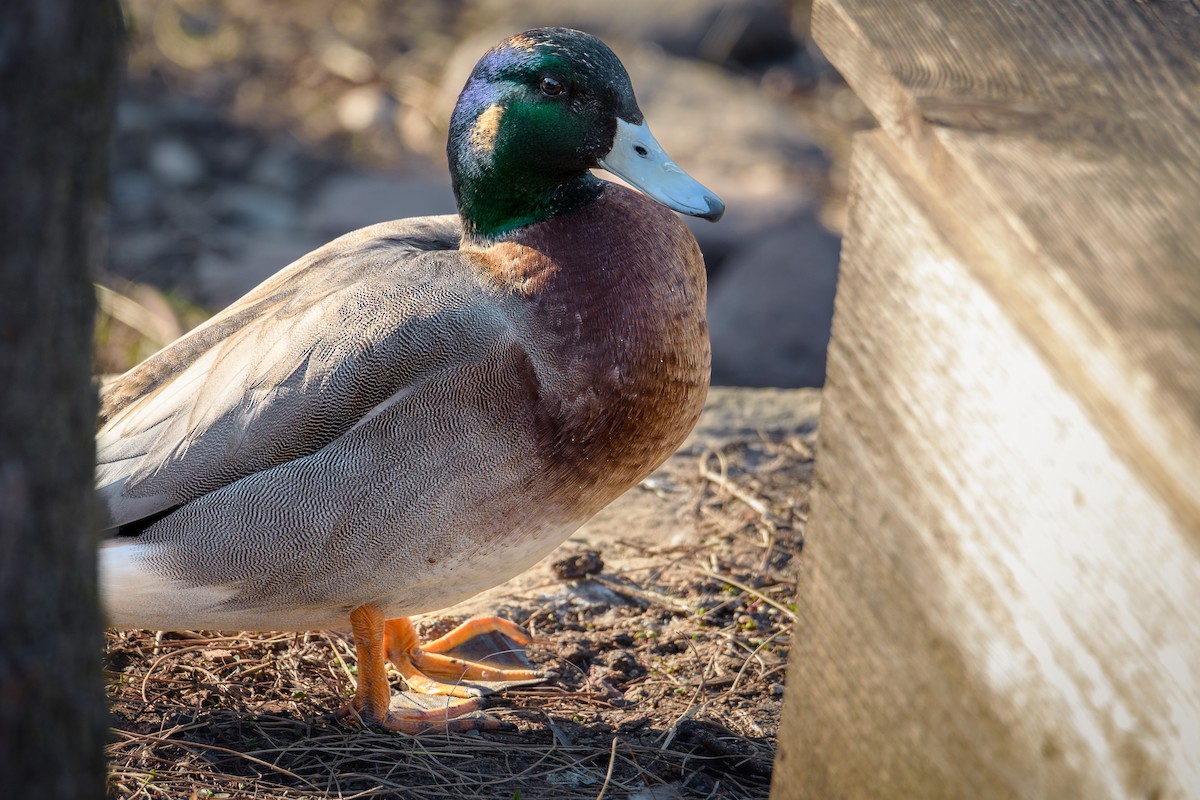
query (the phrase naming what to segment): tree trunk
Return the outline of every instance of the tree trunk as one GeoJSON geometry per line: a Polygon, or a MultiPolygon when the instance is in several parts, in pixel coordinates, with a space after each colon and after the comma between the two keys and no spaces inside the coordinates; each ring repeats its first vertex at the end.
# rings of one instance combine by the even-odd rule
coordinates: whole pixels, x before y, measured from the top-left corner
{"type": "Polygon", "coordinates": [[[100,669],[102,623],[96,588],[96,545],[93,492],[95,392],[89,377],[94,298],[91,277],[101,250],[101,230],[122,24],[117,0],[3,0],[0,4],[0,397],[0,685],[0,792],[13,798],[101,798],[104,793],[103,743],[108,725],[100,669]]]}

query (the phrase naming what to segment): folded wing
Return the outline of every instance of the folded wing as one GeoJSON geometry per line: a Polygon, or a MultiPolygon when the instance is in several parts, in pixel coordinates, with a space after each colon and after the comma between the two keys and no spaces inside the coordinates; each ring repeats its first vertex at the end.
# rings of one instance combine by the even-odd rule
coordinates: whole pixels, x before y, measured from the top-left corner
{"type": "Polygon", "coordinates": [[[382,404],[419,387],[447,369],[477,361],[503,333],[505,320],[458,264],[455,251],[459,234],[457,217],[437,217],[380,224],[338,239],[286,268],[214,318],[111,383],[102,394],[102,415],[106,423],[97,436],[97,487],[107,507],[109,527],[122,526],[169,510],[247,475],[308,455],[345,433],[382,404]]]}

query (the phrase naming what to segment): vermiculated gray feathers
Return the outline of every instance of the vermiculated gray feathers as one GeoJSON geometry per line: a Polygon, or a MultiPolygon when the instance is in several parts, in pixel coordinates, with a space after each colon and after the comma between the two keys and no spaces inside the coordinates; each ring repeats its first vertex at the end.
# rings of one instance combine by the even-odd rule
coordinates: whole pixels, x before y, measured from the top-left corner
{"type": "Polygon", "coordinates": [[[457,217],[441,217],[380,224],[334,241],[281,272],[183,340],[111,384],[105,391],[108,420],[98,437],[97,483],[113,526],[125,524],[188,501],[239,478],[315,452],[340,435],[395,392],[444,366],[479,357],[479,348],[497,335],[490,327],[504,324],[500,317],[489,318],[477,286],[465,281],[445,254],[429,247],[458,241],[457,217]],[[128,384],[138,385],[145,393],[116,402],[128,384]]]}

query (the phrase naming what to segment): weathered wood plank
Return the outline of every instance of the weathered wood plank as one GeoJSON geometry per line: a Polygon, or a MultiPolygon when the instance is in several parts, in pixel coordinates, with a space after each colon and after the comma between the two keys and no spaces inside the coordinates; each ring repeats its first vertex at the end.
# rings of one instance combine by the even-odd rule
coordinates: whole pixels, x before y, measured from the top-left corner
{"type": "Polygon", "coordinates": [[[1200,568],[1196,542],[1107,439],[978,271],[997,269],[994,256],[945,200],[927,192],[926,180],[886,132],[858,138],[851,180],[851,207],[821,421],[820,492],[808,541],[774,791],[778,797],[1188,797],[1200,792],[1200,568]]]}
{"type": "Polygon", "coordinates": [[[970,4],[944,0],[897,4],[887,0],[818,0],[813,19],[815,39],[897,143],[925,182],[973,227],[984,248],[995,256],[976,272],[1077,395],[1090,417],[1191,531],[1200,536],[1200,62],[1200,19],[1193,4],[1047,0],[970,4]]]}

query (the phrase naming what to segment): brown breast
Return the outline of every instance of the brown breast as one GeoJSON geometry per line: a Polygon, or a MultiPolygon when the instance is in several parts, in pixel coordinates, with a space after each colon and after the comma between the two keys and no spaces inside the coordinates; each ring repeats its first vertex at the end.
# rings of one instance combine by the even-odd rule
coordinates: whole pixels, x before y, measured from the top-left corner
{"type": "Polygon", "coordinates": [[[485,248],[465,248],[491,285],[512,298],[507,305],[537,382],[540,449],[558,480],[551,482],[573,499],[569,506],[590,515],[647,475],[680,445],[697,420],[709,385],[710,353],[705,311],[706,279],[702,257],[692,234],[674,213],[633,191],[610,184],[599,199],[577,211],[521,230],[513,239],[485,248]]]}

